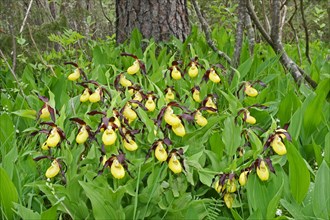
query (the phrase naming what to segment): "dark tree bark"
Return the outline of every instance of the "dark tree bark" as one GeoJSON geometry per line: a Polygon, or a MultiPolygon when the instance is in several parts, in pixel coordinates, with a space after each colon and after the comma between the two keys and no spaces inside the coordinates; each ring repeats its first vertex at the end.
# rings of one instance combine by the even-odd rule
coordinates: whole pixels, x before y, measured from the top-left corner
{"type": "Polygon", "coordinates": [[[240,62],[240,58],[242,47],[243,38],[244,28],[244,23],[246,12],[246,0],[241,0],[240,2],[239,0],[238,11],[238,20],[236,28],[235,44],[233,60],[233,65],[236,69],[237,68],[240,62]]]}
{"type": "Polygon", "coordinates": [[[145,0],[116,0],[116,37],[117,43],[121,43],[128,39],[133,29],[137,27],[145,38],[153,38],[157,41],[168,41],[172,35],[183,41],[190,32],[188,17],[187,4],[187,0],[153,0],[149,1],[145,0]]]}

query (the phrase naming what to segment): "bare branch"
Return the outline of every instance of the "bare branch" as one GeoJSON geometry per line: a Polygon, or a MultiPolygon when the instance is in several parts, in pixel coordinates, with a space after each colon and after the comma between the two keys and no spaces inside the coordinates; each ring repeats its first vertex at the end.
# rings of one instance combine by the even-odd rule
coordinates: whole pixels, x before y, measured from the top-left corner
{"type": "Polygon", "coordinates": [[[310,78],[287,54],[282,44],[280,36],[280,27],[281,19],[280,12],[281,4],[280,0],[272,0],[272,21],[271,36],[268,35],[261,25],[259,20],[253,8],[252,2],[248,1],[247,7],[253,21],[262,35],[266,40],[272,47],[276,54],[280,55],[280,61],[283,66],[288,70],[294,79],[299,86],[304,78],[314,89],[318,84],[310,78]]]}
{"type": "Polygon", "coordinates": [[[230,64],[232,62],[229,56],[225,53],[219,50],[216,46],[214,42],[211,37],[210,30],[210,28],[207,22],[203,16],[202,15],[199,7],[196,1],[197,0],[191,0],[192,3],[194,7],[198,18],[201,24],[203,30],[205,34],[207,41],[209,45],[219,56],[223,58],[230,64]]]}
{"type": "Polygon", "coordinates": [[[39,57],[41,61],[44,65],[50,69],[54,76],[56,76],[56,75],[55,71],[54,71],[52,66],[47,64],[43,58],[39,50],[33,37],[32,32],[29,25],[28,24],[28,28],[31,40],[32,40],[34,47],[35,47],[39,57]]]}
{"type": "Polygon", "coordinates": [[[21,27],[20,30],[19,34],[21,34],[23,31],[24,27],[26,23],[27,18],[31,8],[33,1],[34,0],[31,0],[28,6],[27,12],[26,13],[21,27]]]}
{"type": "Polygon", "coordinates": [[[269,20],[267,14],[266,10],[266,6],[264,0],[262,0],[261,5],[262,3],[262,8],[263,14],[265,21],[265,29],[268,34],[269,34],[271,29],[269,20]]]}
{"type": "Polygon", "coordinates": [[[288,22],[293,32],[294,36],[297,46],[298,53],[300,62],[301,65],[302,63],[301,51],[300,49],[299,40],[296,30],[293,25],[292,20],[296,14],[297,10],[297,4],[296,0],[294,0],[294,9],[293,13],[289,19],[288,22]]]}
{"type": "Polygon", "coordinates": [[[248,12],[251,18],[255,24],[257,28],[265,39],[270,45],[273,45],[273,43],[268,33],[263,27],[254,10],[254,8],[250,0],[248,0],[247,5],[248,12]]]}
{"type": "Polygon", "coordinates": [[[305,54],[309,63],[311,63],[311,59],[309,53],[309,36],[307,24],[305,19],[304,10],[303,0],[300,0],[300,8],[303,24],[304,29],[305,33],[306,45],[305,54]]]}

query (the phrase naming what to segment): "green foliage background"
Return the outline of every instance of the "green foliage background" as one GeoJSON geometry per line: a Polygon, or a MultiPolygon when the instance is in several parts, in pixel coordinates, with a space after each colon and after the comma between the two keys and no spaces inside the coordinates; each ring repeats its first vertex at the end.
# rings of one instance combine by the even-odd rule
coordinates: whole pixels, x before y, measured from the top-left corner
{"type": "MultiPolygon", "coordinates": [[[[130,42],[116,46],[113,38],[95,41],[69,29],[60,34],[49,36],[49,40],[61,45],[64,50],[57,51],[53,50],[45,51],[41,55],[44,62],[25,62],[17,84],[5,63],[1,60],[1,84],[0,181],[1,216],[5,219],[110,219],[179,219],[255,219],[286,218],[305,219],[316,218],[325,219],[329,217],[330,207],[328,195],[330,138],[328,93],[330,88],[328,53],[329,49],[323,42],[313,42],[311,46],[312,65],[305,60],[303,65],[319,85],[315,91],[304,84],[298,87],[290,76],[286,74],[270,47],[262,43],[256,45],[256,55],[249,57],[247,42],[244,42],[241,64],[237,70],[232,70],[213,52],[195,27],[185,43],[174,39],[168,43],[156,43],[151,40],[144,40],[138,32],[134,32],[130,42]],[[155,162],[153,157],[144,162],[146,153],[155,139],[152,121],[156,116],[137,109],[141,120],[132,125],[139,129],[145,123],[147,131],[136,136],[140,148],[134,153],[126,152],[126,156],[134,164],[128,166],[134,177],[127,176],[121,180],[114,179],[108,171],[94,179],[99,169],[99,146],[94,142],[89,143],[88,148],[75,143],[77,127],[68,121],[71,117],[80,117],[95,129],[99,122],[99,118],[85,115],[87,111],[96,109],[108,111],[113,107],[121,107],[130,97],[123,98],[113,87],[114,77],[131,65],[132,59],[119,56],[124,51],[136,54],[146,65],[147,75],[129,76],[131,80],[138,83],[147,91],[153,91],[158,95],[157,110],[164,106],[164,96],[162,92],[167,85],[173,85],[181,97],[189,96],[184,104],[192,110],[198,107],[191,99],[189,90],[196,84],[200,84],[203,98],[210,93],[217,93],[219,114],[207,115],[208,125],[202,129],[186,123],[187,135],[181,138],[170,133],[174,148],[183,147],[187,171],[178,175],[173,174],[164,163],[155,162]],[[268,137],[277,127],[282,127],[287,123],[291,123],[288,130],[292,137],[292,142],[285,141],[288,152],[286,156],[270,155],[276,172],[267,182],[261,182],[254,171],[249,175],[246,187],[240,187],[235,197],[233,208],[229,209],[224,205],[222,195],[217,193],[211,186],[213,176],[221,172],[238,174],[262,154],[262,148],[268,137]],[[50,160],[32,161],[37,156],[42,155],[41,145],[45,139],[44,135],[31,136],[31,132],[41,129],[34,118],[42,104],[34,92],[50,97],[50,103],[61,113],[56,122],[64,131],[72,145],[63,143],[52,153],[63,160],[67,167],[66,172],[67,184],[63,185],[60,175],[50,181],[46,180],[44,173],[50,164],[50,160]],[[227,68],[227,74],[221,76],[222,84],[200,83],[204,69],[196,81],[186,76],[186,80],[173,81],[168,76],[163,80],[164,72],[173,60],[180,59],[186,64],[196,55],[207,69],[213,64],[221,63],[227,68]],[[77,62],[90,78],[106,86],[112,94],[112,99],[107,102],[109,109],[101,104],[87,104],[78,102],[82,88],[66,79],[73,69],[62,64],[67,61],[77,62]],[[234,119],[240,109],[255,104],[268,105],[266,110],[255,108],[250,109],[252,115],[257,119],[257,125],[266,132],[259,131],[241,121],[235,126],[234,119]],[[243,81],[261,80],[267,84],[267,88],[257,87],[260,93],[256,98],[235,95],[243,81]],[[236,150],[245,143],[242,131],[247,133],[252,147],[246,147],[244,156],[240,157],[236,150]],[[230,70],[235,72],[232,82],[228,83],[230,70]],[[274,214],[279,208],[282,212],[281,217],[274,214]]],[[[212,33],[219,49],[229,54],[233,53],[233,36],[223,28],[215,28],[212,33]]],[[[296,48],[288,43],[285,47],[292,58],[298,57],[296,48]]],[[[107,151],[108,155],[117,152],[114,148],[107,151]]],[[[121,144],[117,142],[116,147],[121,149],[121,144]]]]}

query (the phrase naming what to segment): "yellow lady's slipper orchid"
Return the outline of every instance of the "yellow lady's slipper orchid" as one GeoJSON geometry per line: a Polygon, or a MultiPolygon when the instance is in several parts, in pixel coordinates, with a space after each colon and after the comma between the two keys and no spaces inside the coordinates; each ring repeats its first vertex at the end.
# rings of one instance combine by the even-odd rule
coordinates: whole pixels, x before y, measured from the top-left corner
{"type": "Polygon", "coordinates": [[[166,102],[169,102],[175,99],[175,95],[172,90],[171,88],[168,88],[166,95],[165,93],[165,98],[166,102]]]}
{"type": "Polygon", "coordinates": [[[256,97],[258,95],[258,91],[254,88],[248,83],[246,83],[245,86],[245,91],[244,89],[245,94],[251,97],[256,97]]]}
{"type": "Polygon", "coordinates": [[[137,150],[138,146],[136,142],[132,139],[130,135],[126,135],[127,140],[125,139],[123,140],[123,144],[126,150],[127,149],[129,151],[133,151],[137,150]]]}
{"type": "Polygon", "coordinates": [[[119,82],[123,87],[127,87],[132,86],[132,82],[131,81],[126,79],[126,77],[122,74],[121,73],[119,82]]]}
{"type": "Polygon", "coordinates": [[[237,188],[236,186],[236,182],[235,178],[231,178],[233,179],[229,179],[227,182],[227,187],[226,185],[227,192],[232,193],[236,192],[237,188]]]}
{"type": "Polygon", "coordinates": [[[89,96],[89,100],[91,103],[95,103],[100,101],[101,100],[100,89],[101,88],[97,88],[94,93],[89,96]]]}
{"type": "Polygon", "coordinates": [[[86,141],[89,136],[88,132],[85,125],[83,125],[80,130],[76,138],[76,142],[79,144],[82,144],[86,142],[86,141]]]}
{"type": "Polygon", "coordinates": [[[104,166],[107,160],[107,156],[105,155],[103,155],[102,160],[102,165],[104,166]]]}
{"type": "Polygon", "coordinates": [[[244,171],[240,174],[239,178],[239,182],[241,186],[245,186],[247,182],[247,177],[248,171],[244,171]]]}
{"type": "Polygon", "coordinates": [[[116,133],[112,128],[110,125],[104,132],[102,136],[102,141],[104,145],[109,146],[114,144],[117,138],[117,134],[116,133]]]}
{"type": "Polygon", "coordinates": [[[90,89],[86,88],[83,93],[80,97],[80,102],[85,102],[89,100],[90,96],[89,90],[90,89]]]}
{"type": "Polygon", "coordinates": [[[246,112],[246,117],[245,121],[250,124],[252,124],[252,125],[256,123],[256,119],[252,116],[251,116],[249,111],[246,112]]]}
{"type": "Polygon", "coordinates": [[[164,119],[166,123],[172,126],[179,126],[177,125],[181,124],[181,120],[178,116],[174,114],[172,109],[171,107],[167,107],[166,111],[165,109],[164,119]]]}
{"type": "MultiPolygon", "coordinates": [[[[282,141],[281,137],[279,135],[275,134],[275,136],[271,143],[270,144],[271,147],[273,148],[274,152],[281,156],[286,154],[287,152],[286,148],[283,142],[282,141]]],[[[284,134],[283,136],[285,136],[284,134]]]]}
{"type": "Polygon", "coordinates": [[[188,71],[188,73],[191,78],[195,78],[198,74],[198,69],[195,63],[192,63],[188,71]]]}
{"type": "Polygon", "coordinates": [[[156,157],[158,161],[162,162],[167,160],[168,155],[166,150],[164,148],[162,143],[160,142],[159,142],[155,150],[155,157],[156,157]]]}
{"type": "Polygon", "coordinates": [[[269,172],[268,168],[263,160],[260,162],[260,166],[258,167],[257,168],[257,174],[260,180],[263,181],[267,181],[269,178],[269,172]]]}
{"type": "Polygon", "coordinates": [[[232,194],[230,193],[226,193],[224,196],[224,201],[228,209],[229,207],[229,209],[232,208],[233,202],[234,202],[234,198],[232,194]]]}
{"type": "Polygon", "coordinates": [[[49,147],[55,147],[57,146],[61,139],[61,138],[58,132],[56,127],[54,127],[51,131],[51,132],[46,141],[46,145],[49,147]]]}
{"type": "Polygon", "coordinates": [[[118,128],[121,127],[121,123],[119,119],[117,118],[119,117],[113,116],[115,120],[114,120],[113,124],[114,123],[118,128]]]}
{"type": "Polygon", "coordinates": [[[178,80],[182,78],[181,73],[174,65],[173,68],[171,72],[171,77],[176,80],[178,80]]]}
{"type": "Polygon", "coordinates": [[[123,112],[124,117],[128,119],[130,123],[131,122],[134,121],[137,117],[137,115],[135,111],[131,109],[131,105],[130,104],[126,104],[126,105],[123,112]]]}
{"type": "Polygon", "coordinates": [[[50,112],[49,112],[47,104],[46,104],[44,108],[42,108],[40,116],[41,119],[49,119],[50,117],[50,112]]]}
{"type": "Polygon", "coordinates": [[[74,72],[68,76],[68,79],[71,81],[76,81],[80,76],[80,72],[79,68],[76,68],[74,72]]]}
{"type": "Polygon", "coordinates": [[[132,66],[131,66],[127,69],[127,73],[131,75],[133,75],[137,73],[140,69],[139,61],[137,60],[135,60],[132,66]]]}
{"type": "Polygon", "coordinates": [[[225,187],[225,186],[222,185],[218,182],[220,181],[216,181],[214,185],[214,189],[219,193],[223,191],[224,191],[225,187]]]}
{"type": "Polygon", "coordinates": [[[155,102],[154,101],[152,96],[149,96],[147,101],[146,102],[145,106],[148,110],[149,112],[153,112],[155,110],[156,106],[155,102]]]}
{"type": "Polygon", "coordinates": [[[112,174],[114,178],[119,179],[120,179],[124,178],[125,174],[125,170],[121,163],[117,160],[119,159],[114,159],[110,168],[111,174],[112,174]]]}
{"type": "Polygon", "coordinates": [[[60,171],[60,167],[56,159],[52,162],[52,163],[50,167],[47,170],[45,174],[46,177],[48,178],[52,178],[56,176],[59,172],[60,171]]]}
{"type": "Polygon", "coordinates": [[[196,88],[193,93],[193,97],[194,101],[198,102],[199,104],[201,102],[200,95],[200,90],[199,92],[196,88]]]}
{"type": "MultiPolygon", "coordinates": [[[[134,96],[133,100],[141,102],[143,99],[142,95],[140,91],[137,91],[134,96]]],[[[138,107],[138,104],[134,103],[130,104],[135,108],[138,107]]]]}
{"type": "Polygon", "coordinates": [[[168,163],[168,166],[170,169],[171,170],[176,174],[177,174],[181,173],[183,168],[182,167],[181,163],[180,162],[175,154],[172,154],[172,155],[168,163]]]}
{"type": "Polygon", "coordinates": [[[209,79],[213,82],[215,83],[219,83],[221,79],[220,78],[216,73],[214,69],[212,68],[210,71],[209,75],[209,79]]]}
{"type": "Polygon", "coordinates": [[[208,121],[207,120],[202,114],[200,111],[197,111],[195,114],[194,120],[195,118],[196,123],[202,127],[205,127],[203,126],[207,125],[208,121]]]}
{"type": "Polygon", "coordinates": [[[176,135],[181,137],[185,136],[186,133],[185,128],[182,123],[177,124],[179,125],[173,126],[172,125],[172,130],[176,135]]]}
{"type": "Polygon", "coordinates": [[[49,150],[49,148],[47,144],[47,141],[46,141],[42,144],[41,149],[44,150],[49,150]]]}
{"type": "MultiPolygon", "coordinates": [[[[215,109],[216,111],[217,109],[217,107],[215,103],[213,102],[212,97],[208,97],[208,98],[205,104],[205,107],[210,107],[215,109]]],[[[210,113],[215,113],[215,112],[208,110],[206,111],[210,113]]]]}

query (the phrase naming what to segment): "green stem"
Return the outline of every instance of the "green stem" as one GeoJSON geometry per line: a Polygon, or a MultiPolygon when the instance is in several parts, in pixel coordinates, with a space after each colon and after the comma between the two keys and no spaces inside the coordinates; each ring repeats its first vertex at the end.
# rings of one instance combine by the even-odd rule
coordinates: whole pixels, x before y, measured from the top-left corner
{"type": "Polygon", "coordinates": [[[139,186],[140,180],[141,168],[141,164],[139,165],[138,178],[136,184],[135,200],[134,203],[134,210],[133,219],[135,220],[137,216],[136,215],[137,208],[138,204],[138,200],[139,186]]]}

